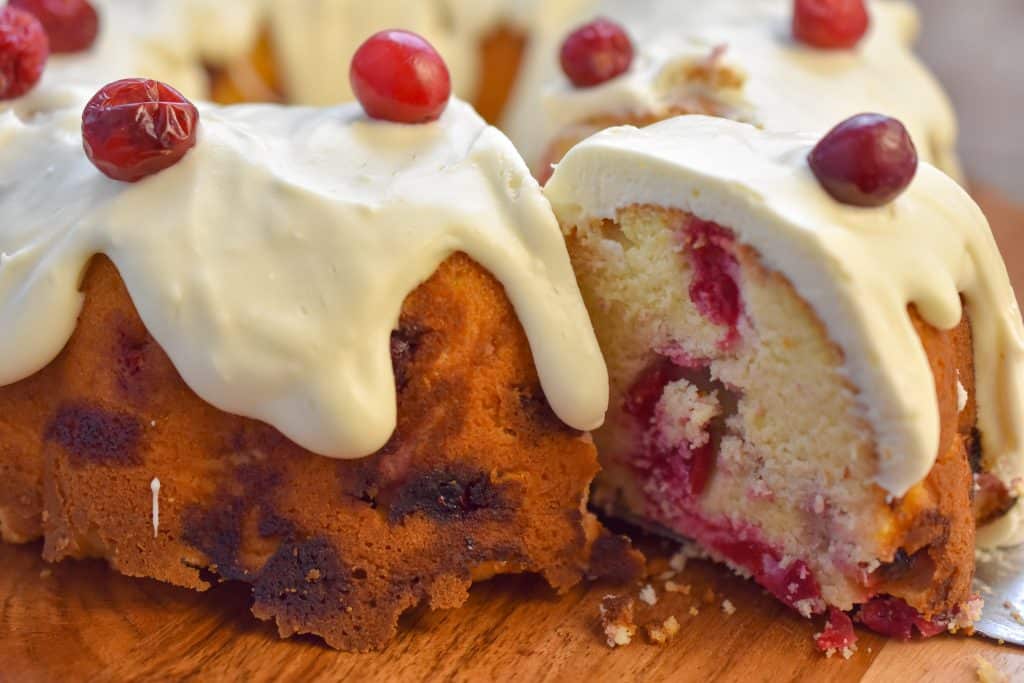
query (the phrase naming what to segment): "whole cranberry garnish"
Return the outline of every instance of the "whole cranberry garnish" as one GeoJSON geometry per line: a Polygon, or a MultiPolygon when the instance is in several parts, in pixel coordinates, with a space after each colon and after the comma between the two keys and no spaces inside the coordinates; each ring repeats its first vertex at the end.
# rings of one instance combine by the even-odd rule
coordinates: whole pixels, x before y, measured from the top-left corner
{"type": "Polygon", "coordinates": [[[916,148],[902,122],[890,117],[871,113],[857,115],[839,124],[816,145],[809,157],[810,166],[824,189],[837,201],[854,206],[877,207],[891,202],[907,188],[916,174],[918,163],[916,148]]]}
{"type": "Polygon", "coordinates": [[[80,52],[89,49],[97,37],[99,26],[99,20],[96,10],[88,0],[9,0],[9,5],[34,14],[42,24],[49,36],[51,52],[55,54],[80,52]]]}
{"type": "Polygon", "coordinates": [[[607,19],[599,18],[574,30],[565,40],[561,48],[560,59],[563,70],[575,87],[590,87],[606,82],[627,71],[632,64],[634,53],[632,42],[622,26],[607,19]]]}
{"type": "Polygon", "coordinates": [[[176,90],[162,82],[146,79],[126,79],[106,85],[87,104],[83,113],[82,131],[85,151],[90,160],[106,175],[116,180],[134,182],[163,170],[177,163],[196,143],[199,114],[195,106],[176,90]]]}
{"type": "Polygon", "coordinates": [[[443,59],[430,43],[416,33],[400,30],[386,30],[371,36],[355,53],[350,68],[350,80],[354,93],[370,117],[394,122],[414,124],[437,120],[446,109],[451,93],[451,82],[448,69],[443,59]]]}
{"type": "Polygon", "coordinates": [[[49,54],[48,38],[41,24],[33,15],[9,6],[0,8],[0,100],[17,98],[32,89],[40,79],[49,54]]]}
{"type": "Polygon", "coordinates": [[[864,0],[795,0],[793,19],[793,35],[799,41],[817,48],[828,49],[845,49],[854,47],[866,34],[870,21],[864,0]]]}

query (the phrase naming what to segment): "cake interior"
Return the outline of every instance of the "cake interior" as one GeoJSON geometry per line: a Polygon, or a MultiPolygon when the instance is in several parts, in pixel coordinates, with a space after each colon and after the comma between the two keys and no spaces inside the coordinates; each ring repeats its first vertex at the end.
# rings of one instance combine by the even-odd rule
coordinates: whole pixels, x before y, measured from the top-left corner
{"type": "Polygon", "coordinates": [[[929,476],[901,498],[894,498],[874,482],[878,467],[876,441],[857,390],[844,373],[844,358],[813,311],[783,275],[766,268],[755,250],[739,242],[731,229],[677,210],[635,205],[618,211],[617,218],[564,227],[583,292],[609,366],[612,390],[608,421],[595,435],[603,467],[594,492],[598,505],[700,543],[713,558],[758,581],[777,598],[807,617],[833,608],[846,612],[860,605],[859,619],[876,630],[902,636],[907,630],[930,634],[954,622],[971,604],[976,502],[979,516],[1005,505],[1004,493],[974,501],[975,480],[992,482],[982,471],[976,432],[970,325],[965,318],[955,330],[937,331],[908,309],[931,363],[940,402],[942,434],[939,456],[929,476]]]}

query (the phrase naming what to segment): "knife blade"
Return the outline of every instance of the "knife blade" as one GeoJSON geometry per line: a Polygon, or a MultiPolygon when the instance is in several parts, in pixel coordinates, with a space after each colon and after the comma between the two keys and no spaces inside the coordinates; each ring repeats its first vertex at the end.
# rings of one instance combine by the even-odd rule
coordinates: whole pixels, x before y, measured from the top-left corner
{"type": "Polygon", "coordinates": [[[977,633],[1001,642],[1024,646],[1024,544],[1016,547],[990,552],[979,552],[977,557],[974,588],[984,599],[985,604],[980,619],[973,625],[977,633]]]}

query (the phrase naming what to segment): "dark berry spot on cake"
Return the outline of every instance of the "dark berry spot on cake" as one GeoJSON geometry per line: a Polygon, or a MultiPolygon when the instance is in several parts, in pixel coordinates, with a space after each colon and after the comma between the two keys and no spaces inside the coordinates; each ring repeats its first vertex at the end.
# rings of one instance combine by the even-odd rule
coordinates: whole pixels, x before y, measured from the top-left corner
{"type": "Polygon", "coordinates": [[[602,579],[615,583],[627,583],[639,580],[643,577],[645,569],[645,558],[633,548],[630,539],[625,536],[611,533],[603,529],[601,533],[592,546],[589,563],[588,576],[590,580],[602,579]]]}
{"type": "Polygon", "coordinates": [[[977,427],[973,428],[967,444],[968,458],[971,470],[975,474],[980,474],[983,470],[983,455],[981,434],[977,427]]]}
{"type": "Polygon", "coordinates": [[[326,538],[314,538],[298,543],[283,543],[262,569],[253,587],[253,592],[256,603],[262,610],[267,610],[279,618],[295,623],[306,623],[328,611],[336,611],[344,608],[343,599],[350,589],[351,577],[349,572],[340,561],[335,550],[326,538]]]}
{"type": "Polygon", "coordinates": [[[551,407],[541,387],[537,385],[515,387],[519,398],[520,407],[527,416],[533,422],[543,431],[547,432],[554,431],[578,435],[582,435],[582,432],[566,425],[557,415],[551,407]]]}
{"type": "Polygon", "coordinates": [[[875,598],[861,606],[857,614],[857,620],[871,630],[891,638],[907,641],[918,635],[928,638],[946,630],[946,624],[943,619],[928,620],[902,599],[890,596],[883,596],[875,598]]]}
{"type": "Polygon", "coordinates": [[[135,465],[141,461],[139,449],[143,431],[141,424],[134,416],[106,410],[96,406],[82,405],[64,405],[58,410],[57,414],[46,430],[46,438],[60,445],[70,456],[75,465],[96,464],[108,466],[115,465],[135,465]]]}
{"type": "Polygon", "coordinates": [[[243,576],[237,563],[242,541],[242,518],[246,506],[241,498],[218,498],[212,507],[206,508],[197,505],[187,508],[183,515],[182,540],[203,553],[209,559],[209,564],[217,567],[217,571],[224,579],[237,579],[243,576]]]}
{"type": "Polygon", "coordinates": [[[408,384],[410,379],[409,369],[429,330],[417,323],[403,321],[399,328],[391,333],[390,349],[397,390],[401,393],[408,384]]]}
{"type": "Polygon", "coordinates": [[[739,269],[737,260],[733,252],[735,241],[731,232],[715,223],[694,218],[686,225],[683,235],[684,251],[693,268],[693,276],[689,290],[689,296],[699,312],[712,323],[726,327],[728,331],[721,345],[728,347],[739,339],[738,324],[742,310],[739,286],[737,280],[739,269]]]}
{"type": "Polygon", "coordinates": [[[399,522],[412,514],[419,513],[438,521],[453,521],[466,519],[479,513],[496,514],[505,514],[509,509],[506,499],[508,485],[495,485],[486,472],[463,468],[453,468],[416,474],[390,494],[389,516],[392,522],[399,522]]]}

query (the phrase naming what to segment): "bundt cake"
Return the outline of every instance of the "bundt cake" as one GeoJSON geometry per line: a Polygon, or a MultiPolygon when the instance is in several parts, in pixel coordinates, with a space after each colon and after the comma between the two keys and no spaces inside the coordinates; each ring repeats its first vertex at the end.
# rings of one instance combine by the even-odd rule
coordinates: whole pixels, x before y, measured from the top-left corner
{"type": "MultiPolygon", "coordinates": [[[[775,131],[823,134],[840,119],[865,111],[878,111],[899,118],[911,132],[921,156],[959,179],[959,169],[955,153],[956,123],[951,107],[941,87],[911,51],[919,27],[916,11],[903,0],[874,0],[867,4],[871,19],[858,26],[860,34],[832,46],[803,33],[793,24],[802,4],[817,6],[823,15],[832,4],[795,2],[791,0],[678,0],[670,3],[651,0],[593,0],[589,15],[605,17],[623,31],[631,59],[627,69],[594,74],[601,77],[578,83],[568,75],[572,69],[570,41],[582,39],[578,34],[560,35],[541,50],[553,56],[562,51],[562,72],[552,58],[547,72],[528,88],[543,93],[530,102],[515,103],[508,117],[508,132],[539,177],[546,178],[555,162],[574,144],[601,129],[619,124],[646,125],[678,114],[700,114],[729,117],[775,131]]],[[[590,49],[603,55],[591,64],[605,64],[624,47],[619,43],[594,41],[590,49]]],[[[576,60],[591,60],[585,53],[576,60]]]]}
{"type": "MultiPolygon", "coordinates": [[[[719,118],[685,115],[641,129],[619,126],[596,135],[570,150],[545,188],[567,237],[571,256],[611,374],[611,403],[607,422],[594,434],[603,469],[594,488],[597,505],[663,531],[696,540],[710,556],[759,581],[771,593],[806,616],[833,610],[829,641],[839,650],[853,641],[832,636],[848,621],[842,613],[859,607],[858,619],[877,631],[900,637],[968,623],[979,606],[971,591],[976,537],[987,544],[1024,540],[1018,496],[1024,471],[1024,326],[1004,266],[984,216],[964,191],[941,171],[923,163],[906,192],[883,206],[848,206],[840,184],[823,190],[807,162],[815,137],[763,132],[753,126],[719,118]]],[[[859,148],[881,118],[867,116],[846,123],[828,138],[838,150],[852,127],[859,148]]],[[[900,148],[899,137],[879,138],[881,153],[900,148]]]]}
{"type": "Polygon", "coordinates": [[[392,32],[367,40],[365,55],[382,46],[395,60],[354,59],[352,81],[373,118],[356,105],[322,109],[262,105],[196,106],[163,82],[123,79],[92,93],[74,87],[42,86],[0,110],[0,323],[7,332],[0,340],[0,532],[9,541],[26,541],[43,533],[46,559],[102,557],[120,572],[203,590],[219,579],[251,583],[256,615],[276,621],[281,634],[315,633],[342,650],[367,650],[386,644],[401,613],[423,602],[437,608],[461,605],[472,581],[503,573],[537,572],[562,591],[589,573],[631,575],[642,562],[624,539],[606,533],[586,509],[589,484],[598,469],[594,445],[585,432],[601,424],[607,404],[607,373],[551,207],[510,141],[450,93],[444,62],[420,37],[392,32]],[[403,93],[381,102],[381,86],[412,62],[418,64],[403,93]]]}
{"type": "MultiPolygon", "coordinates": [[[[487,120],[497,123],[514,91],[521,69],[538,74],[549,74],[545,59],[532,47],[550,42],[539,37],[556,36],[579,15],[587,0],[500,0],[487,3],[445,0],[355,2],[344,0],[90,0],[98,19],[95,41],[54,59],[47,80],[57,83],[82,83],[94,88],[127,75],[152,78],[174,84],[189,97],[226,103],[285,101],[296,104],[327,105],[353,100],[353,93],[338,67],[348,64],[357,47],[373,32],[398,27],[422,34],[436,46],[451,66],[455,92],[470,101],[487,120]]],[[[27,4],[38,5],[41,0],[25,0],[27,4]]]]}

